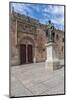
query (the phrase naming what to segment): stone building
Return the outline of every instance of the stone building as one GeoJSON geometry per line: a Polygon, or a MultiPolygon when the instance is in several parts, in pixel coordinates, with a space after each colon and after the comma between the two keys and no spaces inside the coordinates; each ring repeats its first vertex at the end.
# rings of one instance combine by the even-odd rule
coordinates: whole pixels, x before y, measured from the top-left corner
{"type": "MultiPolygon", "coordinates": [[[[46,53],[46,49],[45,44],[47,43],[48,39],[46,35],[46,33],[47,25],[41,24],[39,21],[32,18],[31,17],[19,14],[20,13],[12,12],[14,13],[10,13],[10,64],[13,65],[18,65],[30,63],[45,62],[47,56],[46,53]]],[[[64,32],[60,30],[55,29],[55,35],[54,39],[56,44],[56,50],[55,48],[58,57],[60,60],[64,59],[64,32]]]]}

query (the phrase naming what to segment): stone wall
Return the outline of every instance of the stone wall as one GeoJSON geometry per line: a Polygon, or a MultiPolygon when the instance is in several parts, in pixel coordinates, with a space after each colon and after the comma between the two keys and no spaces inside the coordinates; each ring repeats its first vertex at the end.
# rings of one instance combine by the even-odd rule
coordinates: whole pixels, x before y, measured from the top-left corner
{"type": "MultiPolygon", "coordinates": [[[[46,49],[45,45],[47,42],[48,41],[46,35],[46,31],[45,33],[47,25],[42,25],[44,24],[39,23],[39,21],[35,20],[32,18],[26,17],[26,16],[15,13],[14,13],[10,15],[10,30],[11,46],[11,53],[10,51],[11,57],[11,61],[10,61],[12,65],[16,65],[20,64],[20,52],[19,47],[21,43],[25,43],[25,39],[29,41],[28,42],[32,41],[31,42],[33,45],[34,50],[33,53],[34,51],[33,56],[33,60],[36,59],[35,63],[36,62],[42,62],[46,60],[46,55],[47,57],[46,53],[46,49]]],[[[55,30],[55,37],[54,39],[56,43],[56,51],[59,58],[59,59],[63,59],[64,57],[64,32],[59,30],[55,30]]]]}

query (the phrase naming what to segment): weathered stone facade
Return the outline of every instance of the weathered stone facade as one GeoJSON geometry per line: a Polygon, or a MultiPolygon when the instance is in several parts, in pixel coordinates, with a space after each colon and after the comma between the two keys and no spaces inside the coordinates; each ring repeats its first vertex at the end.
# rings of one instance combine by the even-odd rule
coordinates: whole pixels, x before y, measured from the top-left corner
{"type": "MultiPolygon", "coordinates": [[[[46,25],[39,23],[40,22],[32,18],[28,17],[24,15],[21,15],[15,12],[14,12],[10,14],[10,57],[11,55],[10,60],[11,65],[17,65],[21,64],[20,61],[21,61],[20,54],[20,45],[24,44],[25,46],[26,44],[26,48],[27,48],[28,45],[32,45],[32,57],[33,61],[32,61],[33,63],[38,62],[43,62],[43,61],[45,62],[47,56],[46,53],[46,48],[45,44],[46,44],[48,40],[47,41],[46,31],[47,25],[46,25]]],[[[64,59],[64,32],[60,30],[55,30],[55,38],[54,38],[56,45],[56,49],[57,55],[59,59],[64,59]]],[[[28,52],[26,55],[26,63],[30,63],[28,61],[28,52]]],[[[27,49],[26,50],[26,51],[27,52],[27,49]]]]}

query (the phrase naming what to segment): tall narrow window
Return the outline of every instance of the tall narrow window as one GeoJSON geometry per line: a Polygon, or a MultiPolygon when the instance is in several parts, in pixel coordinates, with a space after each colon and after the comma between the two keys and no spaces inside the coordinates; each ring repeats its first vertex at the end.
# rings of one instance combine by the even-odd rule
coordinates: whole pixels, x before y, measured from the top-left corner
{"type": "Polygon", "coordinates": [[[62,40],[64,43],[64,38],[62,40]]]}
{"type": "Polygon", "coordinates": [[[58,33],[56,36],[57,41],[59,38],[58,33]]]}
{"type": "Polygon", "coordinates": [[[63,53],[63,45],[61,49],[62,51],[63,53]]]}

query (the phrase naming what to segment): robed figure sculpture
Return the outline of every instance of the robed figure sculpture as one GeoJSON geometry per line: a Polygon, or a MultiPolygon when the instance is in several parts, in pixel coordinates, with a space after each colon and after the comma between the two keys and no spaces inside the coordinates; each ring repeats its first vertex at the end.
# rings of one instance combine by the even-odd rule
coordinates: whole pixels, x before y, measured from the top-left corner
{"type": "Polygon", "coordinates": [[[46,32],[46,36],[48,37],[48,42],[54,42],[55,31],[54,26],[49,19],[48,24],[46,32]]]}

